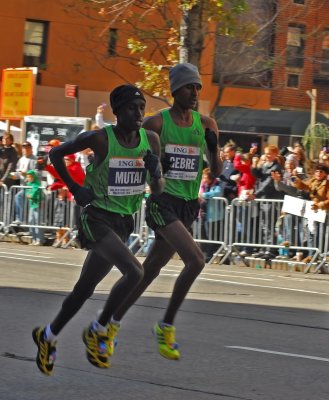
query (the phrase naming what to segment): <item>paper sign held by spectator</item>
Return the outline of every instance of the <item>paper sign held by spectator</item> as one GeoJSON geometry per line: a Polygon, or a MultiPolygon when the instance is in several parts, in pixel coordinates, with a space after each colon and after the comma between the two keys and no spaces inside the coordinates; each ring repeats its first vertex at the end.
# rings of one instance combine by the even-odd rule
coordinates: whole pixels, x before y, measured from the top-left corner
{"type": "Polygon", "coordinates": [[[317,222],[324,223],[326,219],[326,210],[319,210],[315,211],[311,209],[313,202],[311,201],[305,200],[287,195],[284,196],[284,201],[282,209],[282,212],[284,212],[302,217],[312,220],[317,222]]]}

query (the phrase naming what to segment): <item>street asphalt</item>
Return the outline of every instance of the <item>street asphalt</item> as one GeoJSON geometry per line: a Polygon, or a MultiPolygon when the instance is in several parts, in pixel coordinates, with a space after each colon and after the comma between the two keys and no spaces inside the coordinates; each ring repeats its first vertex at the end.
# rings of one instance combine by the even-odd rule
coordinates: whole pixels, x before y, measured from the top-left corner
{"type": "Polygon", "coordinates": [[[1,331],[0,354],[0,400],[209,400],[329,400],[329,275],[263,270],[235,266],[207,265],[193,286],[175,321],[182,357],[180,361],[169,361],[159,356],[151,331],[152,325],[162,317],[175,280],[182,268],[180,260],[171,260],[156,280],[130,310],[124,318],[110,369],[98,369],[88,363],[80,334],[102,307],[106,296],[115,281],[121,276],[115,268],[99,286],[94,294],[59,335],[54,375],[50,377],[42,375],[35,364],[36,349],[30,333],[34,327],[48,323],[55,315],[79,275],[86,252],[75,249],[58,249],[0,242],[0,325],[1,331]]]}

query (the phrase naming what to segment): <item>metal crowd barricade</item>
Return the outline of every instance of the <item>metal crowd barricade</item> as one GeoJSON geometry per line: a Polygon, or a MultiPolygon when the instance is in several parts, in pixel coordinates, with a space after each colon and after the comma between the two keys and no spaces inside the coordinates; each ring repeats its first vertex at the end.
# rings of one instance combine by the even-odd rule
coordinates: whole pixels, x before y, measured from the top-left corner
{"type": "Polygon", "coordinates": [[[5,223],[8,231],[17,234],[17,229],[34,227],[44,230],[57,230],[60,228],[66,230],[66,235],[71,232],[75,225],[78,212],[73,201],[69,201],[67,198],[62,200],[59,199],[56,192],[49,192],[44,188],[40,187],[39,189],[42,194],[39,209],[39,225],[30,225],[28,220],[29,210],[29,203],[25,193],[29,186],[19,186],[13,185],[6,194],[6,198],[5,202],[6,206],[6,216],[5,223]],[[18,217],[16,210],[16,203],[20,196],[20,206],[22,210],[19,223],[13,223],[18,217]]]}
{"type": "Polygon", "coordinates": [[[7,216],[7,203],[6,199],[7,187],[4,183],[0,187],[0,231],[2,235],[5,233],[5,229],[7,216]]]}
{"type": "MultiPolygon", "coordinates": [[[[284,200],[266,199],[256,199],[253,201],[243,201],[239,199],[234,199],[231,204],[230,209],[230,226],[229,241],[230,255],[234,250],[238,255],[242,249],[285,249],[286,247],[278,243],[278,237],[279,231],[282,227],[278,226],[281,218],[283,224],[287,224],[285,228],[289,239],[289,249],[294,250],[305,250],[314,252],[308,266],[304,272],[308,272],[310,266],[317,258],[322,250],[327,248],[329,236],[328,224],[318,224],[314,234],[312,246],[303,244],[308,240],[304,235],[309,235],[306,227],[307,221],[305,218],[296,216],[289,214],[282,216],[281,211],[284,200]]],[[[243,261],[247,266],[249,262],[242,258],[243,261]]]]}
{"type": "MultiPolygon", "coordinates": [[[[325,223],[316,223],[312,237],[312,242],[305,243],[310,232],[307,226],[308,222],[305,218],[287,214],[283,218],[281,211],[284,200],[264,199],[256,199],[252,201],[244,201],[237,198],[229,205],[227,199],[219,196],[208,200],[208,210],[211,209],[211,216],[206,221],[200,214],[193,226],[193,238],[203,248],[211,246],[212,256],[208,263],[212,263],[218,256],[220,265],[229,257],[230,262],[235,252],[238,256],[243,249],[288,249],[277,241],[281,228],[278,222],[285,224],[285,240],[289,241],[289,250],[303,250],[312,252],[311,259],[304,270],[306,274],[310,269],[312,264],[320,255],[320,261],[313,272],[317,272],[324,264],[328,264],[329,252],[329,220],[328,215],[325,223]]],[[[49,192],[43,188],[39,188],[42,192],[42,200],[40,204],[40,225],[29,225],[28,218],[29,204],[24,192],[29,186],[13,186],[8,190],[4,184],[0,188],[0,231],[4,235],[10,232],[17,233],[17,227],[26,228],[35,227],[44,230],[55,230],[62,228],[67,231],[65,235],[69,236],[71,241],[75,239],[76,225],[79,212],[79,207],[75,205],[74,201],[64,200],[60,203],[63,214],[60,224],[55,214],[60,201],[56,192],[49,192]],[[12,223],[17,216],[15,212],[15,199],[23,191],[22,212],[22,220],[19,225],[12,223]]],[[[154,232],[148,228],[145,219],[145,209],[146,203],[144,199],[141,208],[134,216],[135,228],[129,239],[128,246],[137,256],[143,254],[154,237],[154,232]]],[[[249,265],[247,259],[241,258],[245,265],[249,265]]]]}
{"type": "Polygon", "coordinates": [[[207,212],[204,217],[201,212],[192,227],[194,240],[199,243],[203,250],[207,251],[207,247],[211,249],[212,256],[209,261],[211,264],[223,251],[227,252],[228,234],[228,225],[227,212],[228,202],[226,198],[220,197],[214,197],[207,200],[207,212]]]}
{"type": "Polygon", "coordinates": [[[133,251],[135,255],[138,254],[143,244],[144,228],[146,224],[145,221],[145,200],[143,199],[140,210],[134,214],[133,219],[134,217],[134,230],[130,236],[128,243],[128,247],[133,251]],[[136,251],[136,247],[137,245],[137,249],[136,251]]]}

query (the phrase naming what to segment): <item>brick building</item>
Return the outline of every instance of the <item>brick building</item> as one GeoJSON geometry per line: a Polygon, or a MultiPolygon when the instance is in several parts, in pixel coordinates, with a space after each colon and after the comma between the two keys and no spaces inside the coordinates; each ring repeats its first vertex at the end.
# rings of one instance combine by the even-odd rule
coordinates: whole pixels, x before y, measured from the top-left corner
{"type": "Polygon", "coordinates": [[[278,14],[276,24],[277,28],[275,34],[275,56],[278,61],[273,71],[271,105],[282,109],[301,110],[310,110],[311,100],[306,92],[317,88],[317,110],[329,117],[329,2],[321,0],[292,0],[288,2],[284,0],[278,0],[278,7],[282,9],[278,14]]]}
{"type": "MultiPolygon", "coordinates": [[[[125,19],[129,21],[129,15],[125,15],[109,24],[110,16],[102,16],[88,8],[76,13],[74,0],[11,0],[2,3],[0,10],[0,69],[28,66],[38,66],[38,72],[33,103],[33,114],[72,116],[74,112],[73,100],[65,98],[64,84],[78,85],[80,90],[80,116],[93,117],[97,106],[108,99],[108,94],[113,87],[126,82],[134,83],[143,78],[127,47],[127,41],[129,24],[124,23],[125,19]]],[[[213,36],[206,37],[206,46],[200,70],[203,77],[203,87],[200,100],[200,111],[208,113],[216,97],[218,85],[212,80],[214,49],[213,36]]],[[[248,87],[228,87],[222,97],[222,104],[229,105],[249,104],[256,108],[267,109],[270,105],[270,94],[267,89],[248,87]]],[[[148,96],[147,112],[154,112],[168,105],[148,96]]],[[[150,24],[154,27],[156,20],[152,13],[147,13],[146,21],[140,23],[145,25],[150,24]]],[[[159,60],[162,46],[158,44],[153,50],[152,56],[159,60]]],[[[113,117],[108,107],[105,113],[105,118],[110,121],[113,117]]],[[[177,9],[170,17],[180,19],[177,9]]]]}
{"type": "MultiPolygon", "coordinates": [[[[72,116],[74,112],[73,100],[65,97],[64,84],[78,85],[80,89],[80,116],[93,117],[97,106],[108,99],[108,94],[112,88],[125,82],[135,83],[142,78],[140,72],[127,48],[127,24],[124,24],[125,16],[109,24],[107,15],[102,16],[86,8],[87,17],[74,11],[75,0],[11,0],[3,3],[0,9],[0,69],[28,66],[38,66],[38,74],[33,102],[33,114],[72,116]]],[[[309,110],[311,102],[305,91],[317,88],[317,111],[329,115],[329,97],[327,89],[329,80],[329,2],[322,0],[281,0],[275,1],[249,0],[250,6],[249,18],[267,21],[275,3],[280,11],[270,33],[264,41],[267,46],[259,47],[259,42],[247,55],[246,50],[229,66],[230,55],[225,59],[222,52],[216,54],[214,36],[207,36],[200,69],[203,76],[203,87],[200,100],[200,112],[209,113],[215,101],[220,84],[216,77],[216,58],[223,58],[225,64],[229,65],[228,72],[234,72],[237,67],[249,61],[260,57],[259,50],[266,52],[267,56],[275,59],[273,71],[267,72],[259,80],[241,79],[225,85],[219,104],[224,107],[243,107],[248,109],[265,110],[276,108],[290,110],[309,110]]],[[[147,112],[151,113],[167,106],[164,102],[148,97],[147,112]]],[[[150,19],[143,22],[146,27],[148,23],[156,24],[153,14],[147,14],[150,19]]],[[[108,107],[105,113],[105,119],[110,120],[114,117],[108,107]]],[[[154,50],[155,57],[159,60],[161,49],[159,45],[154,50]]],[[[257,131],[257,127],[251,126],[250,131],[257,131]]],[[[172,17],[180,18],[176,11],[172,17]]],[[[218,48],[221,52],[222,42],[218,48]]]]}

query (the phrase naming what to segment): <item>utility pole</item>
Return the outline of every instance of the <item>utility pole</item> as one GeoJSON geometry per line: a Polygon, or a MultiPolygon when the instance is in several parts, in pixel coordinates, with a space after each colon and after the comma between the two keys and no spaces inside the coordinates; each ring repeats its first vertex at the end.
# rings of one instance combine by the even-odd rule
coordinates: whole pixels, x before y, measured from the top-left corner
{"type": "Polygon", "coordinates": [[[310,91],[306,91],[306,94],[310,97],[311,101],[311,114],[310,121],[311,129],[313,128],[316,123],[316,115],[317,97],[317,89],[313,89],[310,91]]]}

